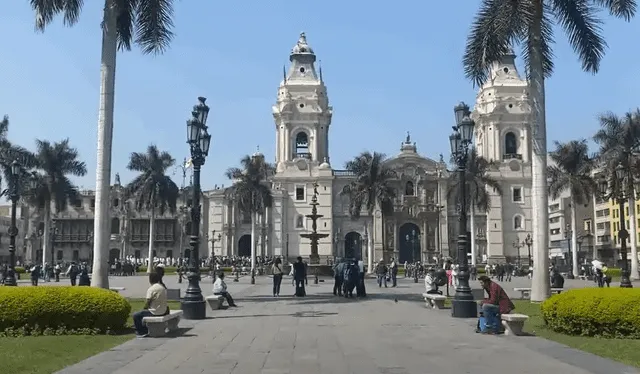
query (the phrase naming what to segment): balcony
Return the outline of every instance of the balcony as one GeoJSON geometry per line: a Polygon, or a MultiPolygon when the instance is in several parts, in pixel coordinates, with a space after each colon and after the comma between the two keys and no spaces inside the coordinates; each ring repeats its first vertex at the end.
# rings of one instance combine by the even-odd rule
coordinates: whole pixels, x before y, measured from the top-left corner
{"type": "Polygon", "coordinates": [[[295,153],[294,158],[302,158],[310,160],[312,159],[312,157],[311,153],[295,153]]]}
{"type": "MultiPolygon", "coordinates": [[[[174,242],[175,238],[173,234],[156,234],[154,238],[154,242],[174,242]]],[[[131,237],[131,242],[148,242],[149,236],[148,234],[132,234],[131,237]]]]}
{"type": "Polygon", "coordinates": [[[522,154],[504,154],[503,156],[503,160],[509,160],[513,159],[522,160],[522,154]]]}

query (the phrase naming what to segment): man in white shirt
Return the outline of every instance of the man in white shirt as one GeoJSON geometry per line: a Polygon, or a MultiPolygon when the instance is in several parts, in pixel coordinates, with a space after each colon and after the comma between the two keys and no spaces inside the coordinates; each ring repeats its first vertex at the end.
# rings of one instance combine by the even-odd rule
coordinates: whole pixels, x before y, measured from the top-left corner
{"type": "Polygon", "coordinates": [[[167,303],[167,291],[165,287],[160,284],[160,275],[155,272],[149,273],[149,280],[150,286],[147,291],[145,305],[142,310],[133,314],[133,319],[137,337],[148,337],[148,330],[146,326],[143,322],[143,318],[151,316],[161,316],[169,314],[169,309],[167,303]]]}
{"type": "Polygon", "coordinates": [[[213,295],[220,295],[224,297],[230,307],[235,307],[237,306],[234,302],[233,298],[231,296],[227,291],[227,286],[224,280],[224,272],[220,271],[216,280],[213,285],[213,295]]]}

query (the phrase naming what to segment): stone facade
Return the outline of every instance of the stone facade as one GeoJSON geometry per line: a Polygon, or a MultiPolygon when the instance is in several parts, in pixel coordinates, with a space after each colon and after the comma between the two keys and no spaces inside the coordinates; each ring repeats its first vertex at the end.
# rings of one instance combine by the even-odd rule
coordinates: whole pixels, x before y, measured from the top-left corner
{"type": "MultiPolygon", "coordinates": [[[[393,206],[393,213],[386,218],[378,208],[371,216],[366,212],[355,221],[348,214],[348,199],[340,195],[340,190],[354,178],[348,171],[332,169],[330,162],[329,135],[333,110],[330,105],[321,70],[316,70],[316,56],[303,33],[289,55],[291,63],[279,86],[275,105],[272,110],[276,128],[276,172],[271,181],[274,205],[260,216],[255,243],[257,254],[282,256],[291,259],[299,255],[307,258],[310,254],[309,241],[299,237],[310,230],[310,205],[313,183],[318,182],[319,219],[318,232],[330,235],[319,243],[320,258],[351,256],[364,259],[392,256],[401,261],[418,260],[432,262],[435,257],[454,256],[458,214],[454,205],[446,201],[449,173],[442,157],[437,161],[421,156],[409,135],[401,144],[400,153],[386,162],[397,172],[398,178],[394,183],[398,194],[393,206]],[[390,250],[383,255],[383,247],[390,250]]],[[[511,247],[511,241],[530,232],[530,196],[531,174],[528,114],[526,99],[526,81],[520,78],[515,67],[514,56],[507,56],[506,60],[496,64],[491,80],[480,89],[473,116],[477,123],[476,145],[482,156],[499,162],[499,167],[490,174],[501,182],[505,192],[502,197],[491,191],[493,208],[488,213],[478,212],[474,216],[477,254],[480,259],[502,261],[507,257],[515,258],[516,249],[511,247]]],[[[217,255],[250,255],[251,233],[250,217],[246,216],[225,195],[223,189],[206,193],[210,201],[209,228],[222,233],[221,246],[212,250],[217,255]]]]}

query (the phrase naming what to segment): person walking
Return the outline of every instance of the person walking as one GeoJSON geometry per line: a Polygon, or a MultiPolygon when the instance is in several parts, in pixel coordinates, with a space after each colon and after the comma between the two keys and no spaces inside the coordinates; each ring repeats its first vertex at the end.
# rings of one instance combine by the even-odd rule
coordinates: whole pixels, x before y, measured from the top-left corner
{"type": "Polygon", "coordinates": [[[276,258],[272,266],[273,282],[273,296],[275,297],[279,296],[281,283],[283,277],[282,262],[280,258],[276,258]]]}

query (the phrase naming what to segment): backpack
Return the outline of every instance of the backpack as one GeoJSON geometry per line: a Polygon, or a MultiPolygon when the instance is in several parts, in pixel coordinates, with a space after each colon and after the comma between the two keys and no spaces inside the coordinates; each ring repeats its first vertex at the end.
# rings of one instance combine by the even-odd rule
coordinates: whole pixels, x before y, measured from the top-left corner
{"type": "Polygon", "coordinates": [[[442,287],[446,285],[448,280],[448,279],[444,270],[440,269],[441,270],[437,270],[435,276],[435,282],[438,287],[442,287]]]}
{"type": "Polygon", "coordinates": [[[354,270],[352,265],[346,265],[343,276],[343,280],[346,281],[351,281],[353,276],[354,270]]]}

